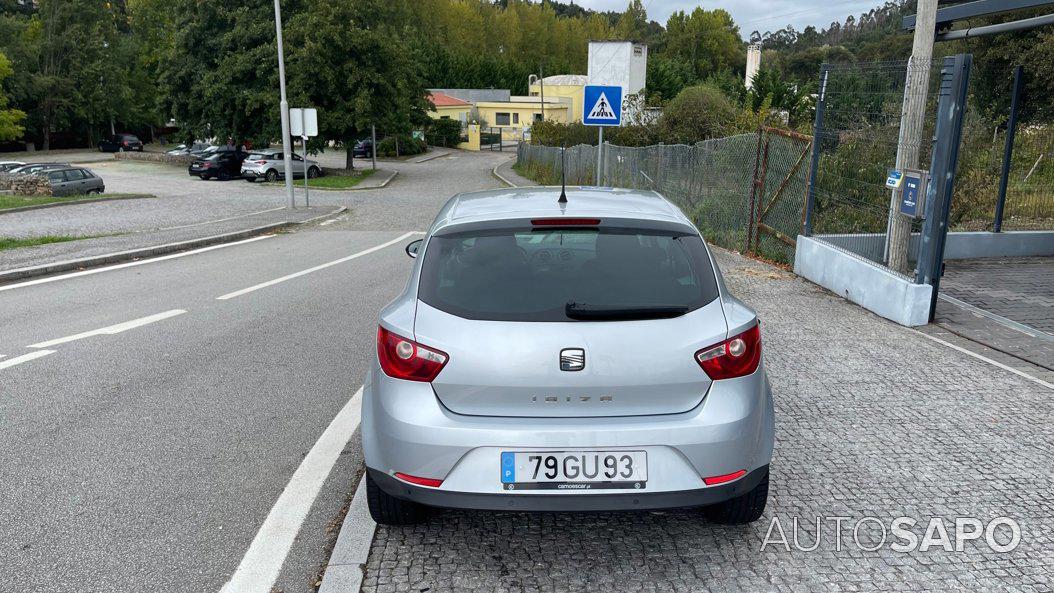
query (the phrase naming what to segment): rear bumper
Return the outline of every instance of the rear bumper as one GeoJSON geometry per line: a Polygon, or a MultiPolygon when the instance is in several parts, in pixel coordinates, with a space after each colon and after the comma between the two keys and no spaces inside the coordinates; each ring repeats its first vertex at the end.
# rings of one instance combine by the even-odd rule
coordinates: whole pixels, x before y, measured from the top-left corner
{"type": "Polygon", "coordinates": [[[650,510],[704,506],[721,502],[745,494],[755,487],[769,471],[768,465],[756,469],[737,481],[719,486],[668,492],[641,492],[637,491],[625,493],[557,496],[542,494],[495,494],[451,491],[408,484],[379,470],[367,468],[370,476],[381,489],[391,496],[429,506],[443,508],[497,511],[591,512],[606,511],[650,510]]]}
{"type": "Polygon", "coordinates": [[[392,379],[374,366],[363,389],[362,436],[366,465],[389,494],[433,505],[461,508],[547,510],[595,510],[631,508],[661,508],[706,505],[737,496],[761,479],[756,472],[768,466],[773,452],[774,418],[770,386],[762,365],[753,375],[713,383],[701,404],[684,413],[646,416],[532,418],[468,416],[453,413],[439,402],[430,384],[392,379]],[[500,457],[503,451],[535,451],[599,450],[644,450],[648,458],[648,478],[643,490],[553,490],[542,493],[508,492],[501,483],[500,457]],[[439,489],[407,485],[391,476],[396,472],[443,481],[439,489]],[[726,475],[743,469],[749,473],[735,482],[718,486],[705,486],[702,477],[726,475]]]}

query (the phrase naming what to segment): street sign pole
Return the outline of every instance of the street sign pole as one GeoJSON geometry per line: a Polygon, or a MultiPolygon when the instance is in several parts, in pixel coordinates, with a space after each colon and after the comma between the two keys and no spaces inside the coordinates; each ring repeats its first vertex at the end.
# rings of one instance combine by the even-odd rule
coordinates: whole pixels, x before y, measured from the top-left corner
{"type": "Polygon", "coordinates": [[[601,176],[602,172],[603,152],[603,132],[604,126],[598,126],[598,142],[596,154],[597,163],[596,182],[596,186],[602,186],[601,176]]]}
{"type": "Polygon", "coordinates": [[[596,186],[602,186],[604,181],[603,163],[606,151],[604,145],[603,129],[607,126],[620,126],[622,119],[622,88],[618,86],[585,85],[583,93],[583,124],[598,126],[598,141],[596,153],[596,186]]]}
{"type": "Polygon", "coordinates": [[[290,134],[290,124],[289,119],[283,47],[282,25],[280,0],[274,0],[279,73],[280,93],[280,112],[282,128],[282,139],[285,182],[289,209],[295,209],[295,201],[293,185],[290,134]]]}
{"type": "Polygon", "coordinates": [[[376,134],[375,125],[371,125],[371,146],[372,170],[376,170],[376,134]]]}
{"type": "Polygon", "coordinates": [[[309,196],[308,162],[307,143],[308,139],[307,135],[302,136],[303,148],[304,177],[305,197],[305,207],[310,207],[309,196]]]}

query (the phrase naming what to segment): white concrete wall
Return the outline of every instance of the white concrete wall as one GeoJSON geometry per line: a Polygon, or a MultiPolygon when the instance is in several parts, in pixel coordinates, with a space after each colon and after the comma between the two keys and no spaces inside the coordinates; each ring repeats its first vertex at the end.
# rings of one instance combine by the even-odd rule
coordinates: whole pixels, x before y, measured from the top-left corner
{"type": "Polygon", "coordinates": [[[830,245],[805,236],[798,236],[794,266],[795,273],[883,317],[905,326],[919,326],[927,324],[932,292],[930,285],[917,284],[865,259],[845,252],[830,245]]]}
{"type": "Polygon", "coordinates": [[[749,44],[747,52],[745,78],[745,85],[748,90],[752,88],[753,79],[760,68],[761,58],[761,44],[749,44]]]}
{"type": "Polygon", "coordinates": [[[645,90],[648,49],[646,44],[637,44],[627,41],[591,41],[589,45],[588,66],[588,79],[590,85],[620,86],[622,90],[624,111],[623,116],[624,123],[632,119],[632,113],[627,113],[625,100],[630,95],[645,90]]]}

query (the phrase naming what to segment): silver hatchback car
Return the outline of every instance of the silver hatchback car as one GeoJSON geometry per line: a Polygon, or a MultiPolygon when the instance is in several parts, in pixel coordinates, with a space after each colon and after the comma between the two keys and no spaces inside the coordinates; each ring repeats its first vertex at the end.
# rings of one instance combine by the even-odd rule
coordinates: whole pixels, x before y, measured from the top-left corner
{"type": "Polygon", "coordinates": [[[423,519],[428,507],[516,511],[595,511],[703,507],[711,521],[741,524],[759,519],[766,504],[774,433],[773,401],[761,354],[760,324],[755,312],[728,292],[716,264],[698,231],[681,211],[657,193],[603,188],[569,188],[563,202],[558,188],[517,188],[457,195],[445,204],[425,238],[406,246],[416,260],[406,290],[381,312],[375,359],[364,386],[362,429],[369,509],[379,524],[407,524],[423,519]]]}
{"type": "MultiPolygon", "coordinates": [[[[263,178],[270,183],[285,178],[284,161],[284,153],[280,150],[263,150],[251,152],[242,163],[241,172],[242,177],[250,182],[263,178]]],[[[300,155],[293,153],[291,157],[292,161],[293,177],[297,179],[303,179],[306,169],[307,177],[313,179],[320,176],[322,172],[320,164],[316,161],[308,159],[306,162],[300,155]]]]}

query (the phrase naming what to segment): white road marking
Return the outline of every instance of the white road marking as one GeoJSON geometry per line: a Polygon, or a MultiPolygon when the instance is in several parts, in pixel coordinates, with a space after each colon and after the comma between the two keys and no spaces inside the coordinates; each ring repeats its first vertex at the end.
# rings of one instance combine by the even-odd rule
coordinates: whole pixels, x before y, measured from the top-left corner
{"type": "Polygon", "coordinates": [[[182,229],[228,221],[276,211],[286,209],[286,206],[282,206],[274,208],[226,218],[190,224],[168,227],[164,227],[156,230],[171,230],[182,229]]]}
{"type": "Polygon", "coordinates": [[[229,581],[221,588],[221,593],[269,593],[280,572],[290,549],[314,501],[340,455],[360,423],[362,388],[360,388],[343,407],[305,457],[274,505],[250,545],[245,555],[229,581]]]}
{"type": "Polygon", "coordinates": [[[109,326],[94,330],[30,345],[29,348],[47,348],[82,339],[100,335],[113,335],[183,314],[187,312],[186,310],[177,309],[109,326]]]}
{"type": "Polygon", "coordinates": [[[54,350],[38,350],[40,351],[33,352],[4,361],[0,361],[0,370],[15,366],[20,364],[46,356],[54,353],[54,350]]]}
{"type": "Polygon", "coordinates": [[[162,261],[184,257],[223,248],[239,245],[270,238],[275,235],[263,235],[239,241],[215,245],[193,250],[147,259],[140,260],[104,267],[85,270],[57,276],[51,276],[15,284],[0,286],[0,292],[67,279],[137,266],[162,261]]]}
{"type": "Polygon", "coordinates": [[[419,232],[408,232],[390,241],[333,261],[275,279],[252,286],[217,297],[217,300],[226,300],[240,296],[321,270],[343,263],[380,250],[402,241],[411,236],[418,234],[424,234],[419,232]]]}
{"type": "Polygon", "coordinates": [[[979,354],[918,330],[912,330],[926,338],[944,345],[958,351],[1002,369],[1008,371],[1025,379],[1050,389],[1054,390],[1054,385],[1048,382],[1028,374],[1020,370],[991,359],[979,354]]]}

